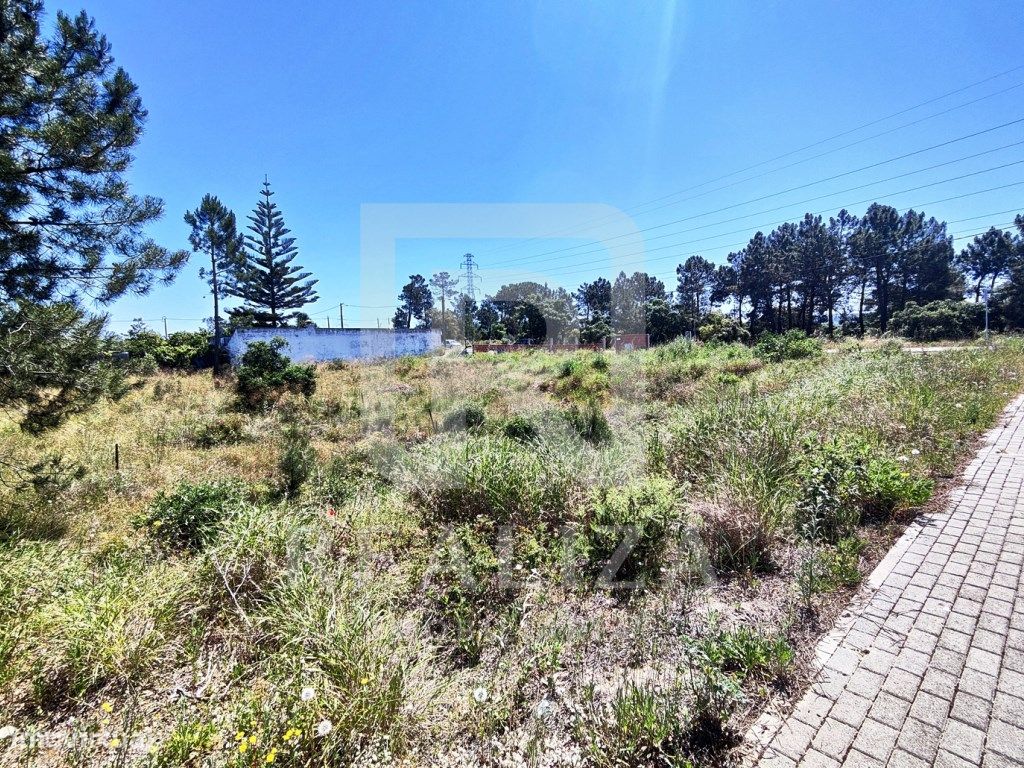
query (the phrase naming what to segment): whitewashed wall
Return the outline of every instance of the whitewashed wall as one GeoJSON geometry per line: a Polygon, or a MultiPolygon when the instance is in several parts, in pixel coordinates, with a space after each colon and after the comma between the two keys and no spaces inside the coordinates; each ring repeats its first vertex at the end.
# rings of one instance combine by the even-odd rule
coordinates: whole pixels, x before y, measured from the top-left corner
{"type": "Polygon", "coordinates": [[[441,348],[440,330],[343,329],[309,328],[252,329],[235,331],[227,342],[227,348],[233,363],[237,363],[252,341],[269,341],[277,336],[284,339],[288,345],[280,351],[290,357],[293,362],[308,362],[336,360],[365,360],[423,354],[441,348]]]}

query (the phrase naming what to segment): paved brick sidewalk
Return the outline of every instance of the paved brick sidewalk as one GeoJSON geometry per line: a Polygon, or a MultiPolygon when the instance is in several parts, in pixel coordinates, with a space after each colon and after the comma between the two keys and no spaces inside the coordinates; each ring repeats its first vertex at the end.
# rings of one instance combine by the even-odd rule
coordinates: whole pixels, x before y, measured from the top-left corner
{"type": "Polygon", "coordinates": [[[786,720],[765,713],[748,735],[754,760],[762,768],[801,766],[1024,766],[1024,454],[1024,395],[1008,406],[1000,426],[989,432],[977,457],[966,469],[944,512],[920,517],[881,562],[835,628],[821,642],[815,652],[822,672],[786,720]]]}

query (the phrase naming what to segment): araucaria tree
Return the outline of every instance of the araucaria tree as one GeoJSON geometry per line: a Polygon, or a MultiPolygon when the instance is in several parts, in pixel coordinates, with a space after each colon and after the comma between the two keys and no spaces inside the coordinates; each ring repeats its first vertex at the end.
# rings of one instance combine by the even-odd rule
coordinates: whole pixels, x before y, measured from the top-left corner
{"type": "Polygon", "coordinates": [[[184,220],[191,228],[189,240],[194,251],[206,253],[210,259],[210,268],[208,274],[204,267],[200,274],[208,279],[213,299],[214,343],[214,374],[219,373],[221,348],[221,321],[219,303],[222,297],[233,293],[235,276],[243,264],[243,237],[237,232],[235,215],[215,196],[206,193],[196,211],[185,212],[184,220]]]}
{"type": "Polygon", "coordinates": [[[243,265],[239,268],[232,293],[244,301],[244,306],[235,313],[251,316],[252,325],[259,327],[281,327],[297,316],[297,311],[306,305],[317,301],[319,297],[314,289],[317,279],[309,279],[312,273],[302,271],[302,267],[292,264],[298,253],[294,237],[289,237],[290,230],[285,227],[282,214],[273,201],[269,181],[265,180],[260,200],[249,219],[251,223],[245,236],[245,256],[243,265]]]}
{"type": "Polygon", "coordinates": [[[0,89],[4,105],[0,113],[0,358],[3,362],[0,407],[22,412],[21,425],[32,432],[56,425],[67,415],[82,410],[108,390],[112,375],[99,354],[105,319],[91,316],[81,306],[84,297],[104,305],[127,293],[145,294],[155,282],[170,281],[189,256],[185,251],[169,252],[144,235],[143,228],[162,214],[161,200],[131,193],[125,177],[146,116],[134,82],[113,61],[108,42],[84,12],[73,18],[58,11],[51,37],[42,35],[43,4],[35,0],[8,0],[0,5],[0,89]]]}

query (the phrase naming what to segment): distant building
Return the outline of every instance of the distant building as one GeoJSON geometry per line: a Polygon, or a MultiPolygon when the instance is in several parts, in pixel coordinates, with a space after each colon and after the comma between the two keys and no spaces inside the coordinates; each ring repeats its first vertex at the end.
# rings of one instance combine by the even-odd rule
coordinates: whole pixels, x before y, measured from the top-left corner
{"type": "Polygon", "coordinates": [[[288,345],[280,351],[294,362],[317,362],[335,360],[369,360],[423,354],[442,348],[440,330],[414,329],[410,330],[374,329],[327,329],[310,326],[302,328],[258,328],[235,331],[225,344],[233,362],[237,363],[253,341],[269,341],[276,337],[282,338],[288,345]]]}

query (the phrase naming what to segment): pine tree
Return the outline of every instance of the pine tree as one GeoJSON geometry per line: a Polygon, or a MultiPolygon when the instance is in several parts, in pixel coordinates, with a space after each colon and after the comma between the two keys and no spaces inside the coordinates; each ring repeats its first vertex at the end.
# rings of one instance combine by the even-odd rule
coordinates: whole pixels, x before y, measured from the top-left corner
{"type": "Polygon", "coordinates": [[[170,281],[188,258],[188,252],[163,249],[144,234],[144,227],[163,214],[160,199],[132,194],[126,176],[147,115],[135,85],[126,72],[115,65],[108,42],[85,12],[73,17],[57,11],[50,35],[43,35],[44,5],[36,0],[8,0],[0,4],[0,190],[0,358],[4,363],[0,408],[17,415],[23,428],[34,432],[49,428],[95,401],[111,382],[107,371],[98,362],[105,320],[82,309],[85,300],[105,305],[128,293],[145,294],[154,284],[170,281]]]}
{"type": "Polygon", "coordinates": [[[254,234],[245,233],[245,262],[239,271],[231,293],[244,300],[245,305],[231,314],[251,315],[255,327],[282,327],[297,315],[297,311],[307,304],[316,302],[319,298],[313,287],[318,281],[309,279],[312,273],[302,271],[302,266],[291,265],[298,253],[294,237],[287,237],[290,231],[285,227],[282,214],[270,197],[274,194],[270,189],[269,181],[265,180],[260,200],[249,219],[252,225],[247,228],[254,234]]]}
{"type": "Polygon", "coordinates": [[[213,297],[214,341],[214,374],[219,373],[221,349],[221,321],[219,305],[221,297],[232,293],[234,278],[243,263],[243,238],[236,230],[236,216],[216,197],[206,193],[196,211],[185,212],[184,220],[192,229],[189,240],[194,251],[206,253],[210,258],[210,269],[207,274],[204,267],[200,272],[200,277],[207,277],[213,297]]]}

